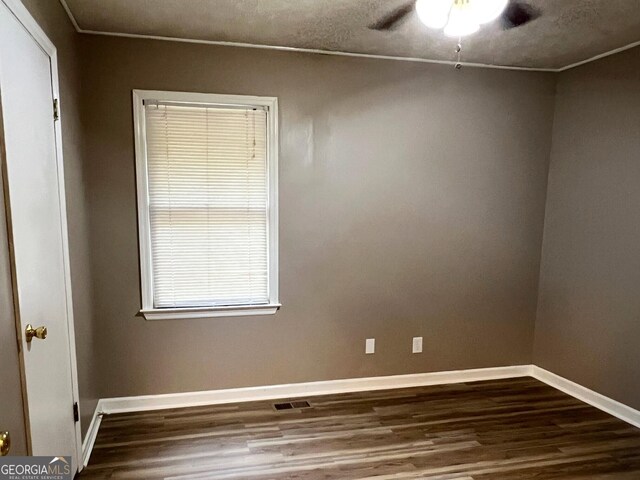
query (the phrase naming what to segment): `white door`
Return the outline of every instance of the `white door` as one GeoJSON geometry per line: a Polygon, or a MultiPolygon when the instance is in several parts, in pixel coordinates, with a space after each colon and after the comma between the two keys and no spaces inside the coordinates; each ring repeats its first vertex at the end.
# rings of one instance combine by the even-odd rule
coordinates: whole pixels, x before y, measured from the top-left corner
{"type": "MultiPolygon", "coordinates": [[[[0,435],[7,431],[10,440],[8,452],[0,450],[0,454],[19,455],[26,455],[27,447],[23,405],[19,356],[16,340],[16,326],[14,314],[13,291],[6,224],[4,201],[0,190],[0,367],[0,435]]],[[[2,184],[1,179],[3,175],[0,169],[0,187],[2,184]]]]}
{"type": "Polygon", "coordinates": [[[22,6],[11,1],[13,12],[0,0],[0,98],[2,115],[3,163],[5,170],[5,193],[8,197],[9,238],[12,245],[13,281],[16,315],[21,336],[20,341],[31,451],[33,455],[73,456],[77,467],[79,430],[74,420],[74,406],[77,396],[75,385],[75,352],[71,328],[72,324],[65,210],[61,159],[58,153],[59,131],[54,118],[54,91],[57,87],[54,49],[47,53],[43,47],[51,44],[22,6]],[[47,327],[46,339],[34,338],[29,342],[25,332],[29,323],[34,327],[47,327]]]}

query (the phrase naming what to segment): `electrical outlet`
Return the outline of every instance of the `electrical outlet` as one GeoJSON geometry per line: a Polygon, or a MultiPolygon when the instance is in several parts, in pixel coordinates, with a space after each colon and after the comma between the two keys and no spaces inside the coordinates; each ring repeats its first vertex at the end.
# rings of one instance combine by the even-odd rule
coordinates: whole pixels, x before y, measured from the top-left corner
{"type": "Polygon", "coordinates": [[[370,338],[366,339],[365,349],[365,353],[368,354],[374,354],[375,352],[375,338],[370,338]]]}
{"type": "Polygon", "coordinates": [[[423,337],[413,337],[412,349],[412,353],[422,353],[423,349],[423,337]]]}

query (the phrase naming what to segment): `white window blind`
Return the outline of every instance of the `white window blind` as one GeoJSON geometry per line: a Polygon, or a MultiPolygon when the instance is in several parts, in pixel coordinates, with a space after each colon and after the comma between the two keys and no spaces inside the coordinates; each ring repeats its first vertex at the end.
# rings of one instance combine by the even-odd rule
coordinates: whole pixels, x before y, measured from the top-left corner
{"type": "Polygon", "coordinates": [[[246,107],[187,104],[145,100],[144,108],[146,139],[149,229],[154,308],[256,305],[269,303],[269,198],[267,152],[268,112],[262,107],[246,107]]]}

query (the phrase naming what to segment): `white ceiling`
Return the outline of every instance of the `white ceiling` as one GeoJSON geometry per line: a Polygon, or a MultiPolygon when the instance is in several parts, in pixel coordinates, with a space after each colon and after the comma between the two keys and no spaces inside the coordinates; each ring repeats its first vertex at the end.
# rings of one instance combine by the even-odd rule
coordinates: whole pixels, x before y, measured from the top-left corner
{"type": "MultiPolygon", "coordinates": [[[[177,38],[203,41],[241,43],[349,53],[412,58],[439,61],[453,61],[456,41],[423,26],[414,14],[396,30],[388,32],[372,31],[367,27],[406,0],[62,0],[80,31],[177,38]]],[[[640,41],[640,0],[528,0],[543,12],[541,17],[520,28],[502,31],[496,23],[463,40],[463,61],[488,65],[558,70],[640,41]]]]}

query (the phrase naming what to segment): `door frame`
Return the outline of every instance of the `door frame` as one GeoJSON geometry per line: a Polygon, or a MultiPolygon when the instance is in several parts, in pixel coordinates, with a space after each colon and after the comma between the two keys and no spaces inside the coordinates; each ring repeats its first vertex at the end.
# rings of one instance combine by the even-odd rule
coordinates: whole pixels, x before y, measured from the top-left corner
{"type": "MultiPolygon", "coordinates": [[[[59,99],[59,83],[57,59],[57,49],[20,0],[0,0],[23,26],[50,59],[52,95],[54,99],[58,99],[58,120],[53,122],[54,126],[54,132],[59,202],[60,206],[63,254],[63,264],[65,283],[67,319],[70,353],[70,364],[73,401],[78,403],[79,409],[79,397],[72,292],[67,216],[62,139],[62,116],[59,99]]],[[[16,297],[17,288],[15,274],[15,263],[12,245],[11,208],[8,196],[6,176],[3,187],[6,205],[7,221],[7,232],[9,236],[11,266],[17,339],[20,343],[20,359],[27,440],[28,454],[32,454],[28,399],[25,389],[24,349],[21,344],[22,334],[19,305],[16,297]]],[[[81,430],[80,421],[76,421],[74,425],[76,444],[74,453],[79,471],[83,468],[81,430]]],[[[0,150],[0,159],[6,174],[6,152],[0,150]]]]}

